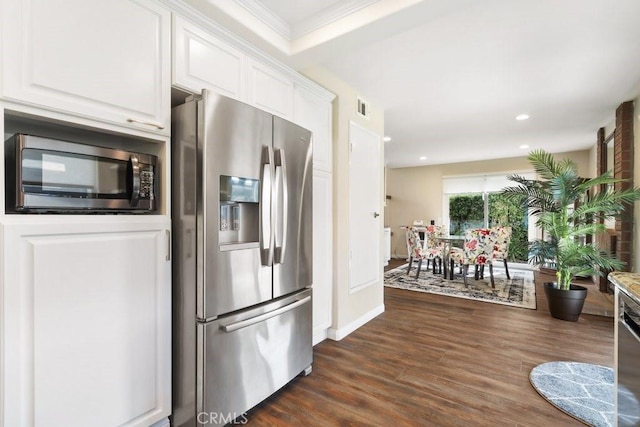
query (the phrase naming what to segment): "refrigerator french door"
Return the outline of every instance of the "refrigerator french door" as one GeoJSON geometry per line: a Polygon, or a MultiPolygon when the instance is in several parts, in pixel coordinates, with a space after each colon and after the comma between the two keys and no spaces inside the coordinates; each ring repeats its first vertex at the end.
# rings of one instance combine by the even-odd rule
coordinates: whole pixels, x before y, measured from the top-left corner
{"type": "Polygon", "coordinates": [[[310,132],[294,124],[248,105],[204,90],[201,96],[192,97],[172,110],[172,196],[174,235],[174,340],[173,363],[174,403],[173,425],[184,426],[225,424],[240,416],[302,372],[310,372],[312,357],[311,295],[312,277],[312,177],[310,132]]]}

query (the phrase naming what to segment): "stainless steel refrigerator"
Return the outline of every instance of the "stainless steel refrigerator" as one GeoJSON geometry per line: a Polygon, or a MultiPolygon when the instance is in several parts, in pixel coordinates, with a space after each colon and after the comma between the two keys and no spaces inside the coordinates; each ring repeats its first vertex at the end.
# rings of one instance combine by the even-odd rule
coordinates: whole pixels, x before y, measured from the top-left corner
{"type": "Polygon", "coordinates": [[[245,413],[301,373],[310,373],[312,360],[312,153],[310,132],[294,124],[248,105],[206,90],[172,110],[172,204],[174,239],[173,290],[173,405],[172,426],[187,426],[225,424],[237,417],[242,421],[245,413]]]}

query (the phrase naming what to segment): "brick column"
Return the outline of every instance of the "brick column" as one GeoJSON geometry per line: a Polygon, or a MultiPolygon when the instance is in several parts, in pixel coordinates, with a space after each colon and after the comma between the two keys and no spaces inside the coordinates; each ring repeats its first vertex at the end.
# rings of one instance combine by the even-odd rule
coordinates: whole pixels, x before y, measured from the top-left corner
{"type": "MultiPolygon", "coordinates": [[[[597,162],[596,163],[597,168],[596,173],[596,177],[607,171],[607,148],[605,144],[605,128],[601,127],[597,132],[596,153],[597,162]]],[[[594,276],[594,283],[598,284],[599,290],[602,292],[607,292],[608,286],[608,280],[606,275],[602,276],[594,276]]],[[[602,184],[598,190],[600,192],[606,191],[606,184],[602,184]]],[[[600,241],[603,239],[598,239],[598,244],[600,249],[603,250],[604,242],[600,241]]],[[[592,243],[592,236],[589,235],[586,241],[587,244],[592,243]]],[[[604,223],[604,219],[600,219],[599,222],[604,223]]]]}
{"type": "MultiPolygon", "coordinates": [[[[633,118],[634,110],[632,101],[628,101],[621,104],[616,110],[616,127],[614,137],[614,178],[625,179],[629,181],[616,183],[615,190],[621,190],[633,187],[633,118]]],[[[633,224],[634,210],[633,204],[627,204],[620,217],[616,222],[617,240],[617,257],[627,264],[623,271],[630,271],[632,256],[633,224]]]]}
{"type": "MultiPolygon", "coordinates": [[[[600,127],[597,132],[597,141],[596,145],[597,153],[596,151],[597,161],[597,166],[596,177],[606,172],[607,168],[606,147],[604,143],[605,139],[605,127],[600,127]]],[[[601,186],[601,190],[605,190],[606,185],[601,186]]]]}

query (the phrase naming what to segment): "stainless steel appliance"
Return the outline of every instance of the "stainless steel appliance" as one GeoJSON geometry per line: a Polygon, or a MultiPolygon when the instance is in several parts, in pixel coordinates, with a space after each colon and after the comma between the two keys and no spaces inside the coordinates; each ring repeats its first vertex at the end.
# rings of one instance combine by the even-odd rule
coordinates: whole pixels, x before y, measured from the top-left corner
{"type": "Polygon", "coordinates": [[[143,212],[155,211],[157,207],[155,180],[157,164],[157,157],[150,155],[23,134],[14,134],[5,144],[6,212],[11,213],[40,212],[76,212],[80,211],[143,212]]]}
{"type": "Polygon", "coordinates": [[[640,305],[622,291],[617,288],[618,303],[617,348],[617,425],[621,427],[640,426],[640,305]]]}
{"type": "Polygon", "coordinates": [[[172,202],[174,237],[173,294],[174,323],[173,334],[173,426],[225,424],[240,416],[301,373],[310,372],[312,360],[311,288],[312,284],[312,155],[310,132],[294,124],[248,105],[205,90],[201,96],[192,97],[172,110],[172,202]]]}

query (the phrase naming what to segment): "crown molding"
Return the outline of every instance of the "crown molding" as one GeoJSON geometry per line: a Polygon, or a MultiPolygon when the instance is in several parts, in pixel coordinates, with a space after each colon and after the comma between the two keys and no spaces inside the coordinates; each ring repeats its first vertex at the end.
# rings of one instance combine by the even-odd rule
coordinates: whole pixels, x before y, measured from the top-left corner
{"type": "Polygon", "coordinates": [[[293,26],[290,31],[290,40],[296,39],[306,34],[310,33],[359,11],[374,4],[381,0],[352,0],[343,2],[337,6],[329,7],[315,14],[311,17],[293,26]]]}
{"type": "Polygon", "coordinates": [[[278,15],[258,0],[234,0],[237,4],[262,22],[279,35],[290,42],[291,40],[291,28],[289,24],[278,15]]]}
{"type": "Polygon", "coordinates": [[[239,6],[266,25],[277,34],[290,42],[304,35],[320,29],[323,27],[347,17],[367,7],[379,2],[381,0],[351,0],[339,3],[339,5],[329,7],[315,14],[309,18],[299,23],[292,26],[284,20],[272,10],[267,7],[259,0],[232,0],[239,6]]]}
{"type": "Polygon", "coordinates": [[[252,58],[257,60],[290,77],[294,82],[294,84],[304,88],[330,102],[334,99],[336,95],[290,67],[279,61],[230,31],[211,18],[180,0],[156,0],[169,8],[174,13],[186,20],[215,36],[221,40],[230,44],[252,58]]]}

